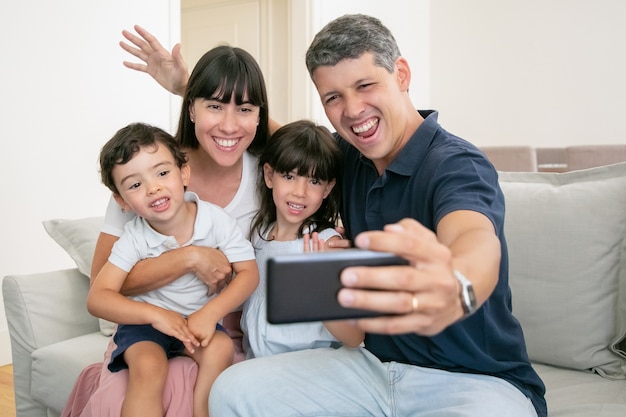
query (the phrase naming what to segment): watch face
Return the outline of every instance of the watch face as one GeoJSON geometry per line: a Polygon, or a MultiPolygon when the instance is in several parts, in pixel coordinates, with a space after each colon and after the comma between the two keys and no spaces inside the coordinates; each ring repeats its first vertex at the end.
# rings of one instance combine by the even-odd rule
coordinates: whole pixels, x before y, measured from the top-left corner
{"type": "Polygon", "coordinates": [[[457,279],[461,285],[461,295],[460,293],[461,302],[464,312],[467,315],[471,314],[476,310],[477,304],[475,293],[473,287],[471,283],[463,274],[456,270],[454,270],[454,274],[457,279]]]}
{"type": "Polygon", "coordinates": [[[466,289],[468,298],[470,313],[472,313],[475,311],[477,304],[474,290],[472,285],[470,284],[469,284],[466,289]]]}

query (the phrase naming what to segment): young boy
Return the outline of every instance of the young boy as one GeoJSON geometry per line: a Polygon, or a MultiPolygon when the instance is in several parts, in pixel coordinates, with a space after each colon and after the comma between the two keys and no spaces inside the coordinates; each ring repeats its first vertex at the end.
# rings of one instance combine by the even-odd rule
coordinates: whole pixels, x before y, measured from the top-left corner
{"type": "Polygon", "coordinates": [[[114,338],[117,348],[113,353],[108,367],[113,372],[129,368],[129,381],[121,416],[162,416],[162,394],[168,369],[167,360],[173,356],[188,355],[198,363],[198,374],[194,392],[194,417],[208,416],[208,397],[214,379],[232,363],[234,350],[231,340],[219,322],[226,314],[241,305],[258,285],[258,271],[252,246],[244,237],[235,220],[217,206],[200,200],[196,194],[185,191],[191,173],[185,155],[170,134],[158,128],[143,124],[132,124],[118,131],[102,149],[100,156],[101,178],[122,208],[138,215],[125,226],[124,233],[116,243],[107,262],[93,281],[87,300],[88,309],[91,314],[120,324],[114,338]],[[122,285],[132,267],[142,259],[158,256],[165,251],[187,245],[211,246],[220,249],[230,261],[236,276],[226,288],[213,298],[209,298],[207,286],[193,274],[186,274],[170,284],[157,290],[128,298],[119,293],[122,285]]]}

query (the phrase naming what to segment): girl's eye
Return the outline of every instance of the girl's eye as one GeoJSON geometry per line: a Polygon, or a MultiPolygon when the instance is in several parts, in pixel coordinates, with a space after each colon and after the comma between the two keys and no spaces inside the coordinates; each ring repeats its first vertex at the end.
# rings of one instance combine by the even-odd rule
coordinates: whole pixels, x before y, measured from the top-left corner
{"type": "Polygon", "coordinates": [[[284,173],[286,174],[283,174],[283,178],[287,180],[289,180],[293,179],[293,175],[292,175],[288,173],[284,173]]]}
{"type": "Polygon", "coordinates": [[[141,184],[141,183],[138,182],[136,183],[131,184],[129,188],[130,190],[139,188],[141,184]]]}
{"type": "Polygon", "coordinates": [[[170,172],[168,171],[162,171],[160,172],[159,172],[158,176],[162,177],[167,175],[170,172]]]}

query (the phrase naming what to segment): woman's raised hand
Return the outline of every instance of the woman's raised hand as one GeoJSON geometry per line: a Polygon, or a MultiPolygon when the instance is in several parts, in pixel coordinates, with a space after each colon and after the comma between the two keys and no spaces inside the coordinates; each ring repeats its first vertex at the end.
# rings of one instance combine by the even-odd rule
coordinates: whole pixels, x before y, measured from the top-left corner
{"type": "Polygon", "coordinates": [[[184,94],[185,89],[189,76],[188,68],[182,56],[180,43],[176,44],[170,54],[153,35],[146,30],[136,24],[134,28],[138,36],[126,30],[121,31],[123,35],[131,44],[120,40],[120,46],[129,53],[144,62],[143,64],[124,61],[124,65],[129,68],[138,71],[147,73],[151,76],[162,86],[167,90],[180,96],[184,94]]]}

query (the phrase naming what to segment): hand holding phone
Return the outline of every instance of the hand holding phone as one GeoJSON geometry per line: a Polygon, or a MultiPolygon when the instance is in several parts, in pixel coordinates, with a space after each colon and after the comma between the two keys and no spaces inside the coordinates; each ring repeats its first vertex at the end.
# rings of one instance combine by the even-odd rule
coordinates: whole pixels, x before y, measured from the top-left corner
{"type": "Polygon", "coordinates": [[[379,316],[385,314],[375,311],[342,307],[337,300],[337,293],[342,287],[339,276],[344,268],[352,266],[374,266],[407,265],[409,261],[398,256],[388,253],[356,249],[347,249],[338,251],[305,253],[276,256],[267,260],[267,313],[268,321],[273,324],[360,318],[379,316]]]}

